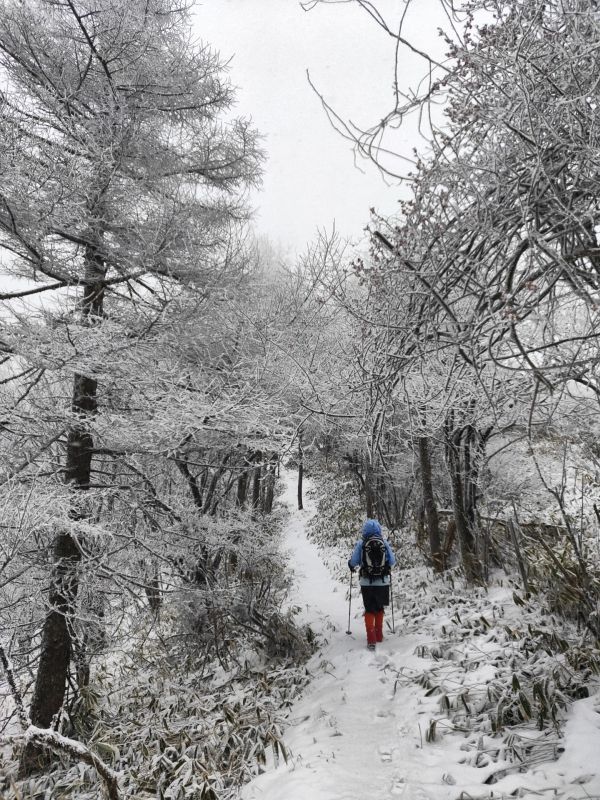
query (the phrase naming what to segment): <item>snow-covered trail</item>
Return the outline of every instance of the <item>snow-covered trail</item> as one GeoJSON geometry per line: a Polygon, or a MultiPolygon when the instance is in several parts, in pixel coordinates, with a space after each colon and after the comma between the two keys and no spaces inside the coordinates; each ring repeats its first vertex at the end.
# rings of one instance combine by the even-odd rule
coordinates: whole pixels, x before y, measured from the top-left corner
{"type": "MultiPolygon", "coordinates": [[[[301,606],[303,620],[328,641],[318,656],[320,669],[313,669],[317,676],[293,708],[285,739],[292,756],[289,762],[260,776],[245,788],[241,796],[247,800],[304,800],[309,797],[321,800],[347,800],[367,797],[377,799],[406,793],[406,765],[397,744],[408,735],[402,723],[402,710],[394,693],[393,675],[388,677],[381,667],[393,648],[395,658],[407,664],[416,658],[412,655],[417,642],[414,637],[388,638],[377,655],[367,651],[362,616],[362,603],[357,588],[353,588],[351,636],[345,635],[348,617],[347,586],[333,580],[315,545],[306,540],[306,524],[316,512],[309,493],[310,482],[306,483],[304,511],[296,510],[296,473],[283,473],[286,489],[280,500],[292,509],[292,516],[285,533],[285,543],[297,579],[292,602],[301,606]]],[[[409,748],[419,745],[412,732],[409,748]]],[[[421,792],[409,796],[424,797],[421,792]]]]}
{"type": "MultiPolygon", "coordinates": [[[[600,777],[596,768],[600,736],[600,710],[593,697],[574,702],[566,727],[563,754],[557,761],[540,764],[524,774],[514,770],[489,787],[482,782],[491,770],[482,770],[469,763],[461,734],[439,735],[434,742],[426,742],[426,731],[431,720],[439,717],[439,698],[400,676],[405,673],[421,674],[429,661],[414,654],[417,646],[431,641],[433,619],[419,634],[405,634],[399,618],[395,635],[388,631],[376,654],[367,651],[362,616],[362,604],[358,587],[353,588],[351,636],[345,635],[348,619],[347,586],[333,579],[316,546],[306,538],[306,526],[316,512],[310,491],[310,480],[305,483],[305,510],[297,511],[297,473],[282,472],[285,490],[279,501],[290,507],[291,515],[284,534],[291,567],[297,578],[289,601],[301,607],[301,619],[325,640],[325,645],[308,665],[314,678],[292,708],[284,738],[291,756],[287,764],[273,765],[247,785],[241,793],[242,800],[385,800],[455,800],[465,798],[581,798],[600,795],[600,777]]],[[[485,672],[493,667],[483,665],[481,679],[485,684],[485,672]]],[[[504,764],[498,760],[492,769],[500,769],[504,764]]]]}

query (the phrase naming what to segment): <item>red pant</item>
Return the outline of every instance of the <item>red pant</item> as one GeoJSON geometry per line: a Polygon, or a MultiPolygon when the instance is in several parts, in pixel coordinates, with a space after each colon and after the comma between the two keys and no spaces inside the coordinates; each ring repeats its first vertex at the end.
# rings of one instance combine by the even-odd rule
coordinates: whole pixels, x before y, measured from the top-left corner
{"type": "Polygon", "coordinates": [[[365,612],[364,617],[368,644],[373,644],[383,642],[383,627],[384,611],[382,610],[375,613],[369,612],[365,612]]]}

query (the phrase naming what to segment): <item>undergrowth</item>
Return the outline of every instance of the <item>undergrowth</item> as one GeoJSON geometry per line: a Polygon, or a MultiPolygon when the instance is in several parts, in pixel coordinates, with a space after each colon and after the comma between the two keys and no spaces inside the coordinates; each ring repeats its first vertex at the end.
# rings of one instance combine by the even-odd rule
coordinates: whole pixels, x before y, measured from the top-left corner
{"type": "MultiPolygon", "coordinates": [[[[121,637],[110,642],[111,657],[97,656],[88,683],[72,691],[57,727],[61,734],[82,741],[119,775],[120,797],[138,800],[231,800],[254,774],[288,757],[282,738],[282,727],[291,704],[308,679],[305,663],[315,648],[311,629],[295,625],[296,608],[285,606],[287,576],[281,565],[277,541],[284,519],[275,513],[270,520],[255,522],[237,548],[223,536],[222,525],[215,532],[213,545],[207,537],[201,553],[204,569],[183,570],[180,564],[156,616],[139,596],[129,607],[130,623],[120,625],[121,637]]],[[[48,772],[17,781],[18,748],[0,760],[0,796],[5,800],[97,800],[102,795],[97,774],[91,766],[59,759],[48,772]]]]}
{"type": "MultiPolygon", "coordinates": [[[[434,703],[430,708],[429,723],[423,733],[426,742],[434,742],[447,735],[458,734],[464,738],[461,748],[465,753],[462,762],[483,769],[482,783],[493,784],[512,770],[524,771],[532,765],[557,758],[563,750],[562,738],[568,711],[573,701],[585,697],[597,689],[600,670],[600,650],[585,641],[575,626],[548,613],[537,598],[525,598],[512,587],[495,586],[488,593],[481,589],[466,590],[451,574],[437,581],[432,591],[416,570],[400,579],[397,595],[403,630],[409,632],[428,630],[432,635],[431,641],[418,647],[416,653],[429,663],[423,670],[400,670],[387,666],[395,675],[396,686],[417,684],[434,703]]],[[[499,574],[496,583],[507,583],[499,574]]]]}

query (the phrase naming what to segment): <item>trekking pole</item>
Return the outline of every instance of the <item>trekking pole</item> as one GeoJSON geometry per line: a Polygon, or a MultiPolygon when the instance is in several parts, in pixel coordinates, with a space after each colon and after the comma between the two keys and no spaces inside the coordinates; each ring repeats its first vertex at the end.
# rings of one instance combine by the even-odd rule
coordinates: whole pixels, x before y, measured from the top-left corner
{"type": "Polygon", "coordinates": [[[395,633],[394,609],[393,598],[393,579],[390,574],[390,602],[391,606],[392,626],[392,633],[396,634],[395,633]]]}
{"type": "Polygon", "coordinates": [[[346,634],[350,635],[351,633],[350,627],[351,613],[351,604],[352,580],[353,572],[351,569],[350,574],[350,581],[349,600],[348,623],[348,628],[346,632],[346,634]]]}

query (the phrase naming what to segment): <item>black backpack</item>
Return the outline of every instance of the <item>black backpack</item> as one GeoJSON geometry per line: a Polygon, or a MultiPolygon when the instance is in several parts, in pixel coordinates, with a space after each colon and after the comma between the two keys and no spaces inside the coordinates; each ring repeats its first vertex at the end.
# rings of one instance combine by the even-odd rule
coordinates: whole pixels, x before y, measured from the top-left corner
{"type": "Polygon", "coordinates": [[[368,577],[371,581],[376,578],[381,578],[389,573],[389,567],[387,563],[387,551],[383,539],[374,536],[369,538],[363,543],[360,573],[361,577],[368,577]]]}

